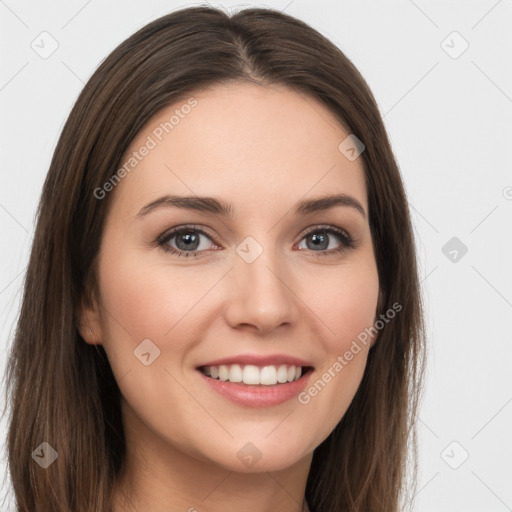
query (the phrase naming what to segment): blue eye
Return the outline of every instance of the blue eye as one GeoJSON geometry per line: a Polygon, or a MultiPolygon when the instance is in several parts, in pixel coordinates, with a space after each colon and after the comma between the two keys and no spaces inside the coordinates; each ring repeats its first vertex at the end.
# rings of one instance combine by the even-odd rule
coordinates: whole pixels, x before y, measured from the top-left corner
{"type": "Polygon", "coordinates": [[[174,229],[166,234],[158,240],[158,245],[165,251],[180,256],[185,255],[185,257],[192,256],[197,257],[200,252],[204,252],[204,250],[198,250],[201,245],[201,236],[203,236],[210,239],[210,237],[203,231],[193,226],[185,226],[185,227],[174,229]],[[172,247],[169,242],[175,237],[177,247],[172,247]]]}
{"type": "Polygon", "coordinates": [[[321,251],[312,250],[316,256],[329,256],[329,255],[342,253],[355,246],[354,241],[347,232],[339,228],[332,226],[314,226],[306,233],[302,240],[306,240],[306,246],[309,239],[312,243],[306,248],[316,247],[321,249],[321,251]],[[338,247],[327,250],[330,244],[329,239],[333,235],[341,242],[338,247]]]}
{"type": "MultiPolygon", "coordinates": [[[[196,257],[207,251],[208,243],[202,243],[201,237],[204,237],[213,242],[210,236],[205,232],[195,226],[184,226],[172,230],[162,235],[157,241],[157,245],[163,250],[179,257],[183,255],[186,257],[192,256],[196,257]],[[172,246],[171,244],[172,239],[175,239],[172,246]]],[[[306,247],[317,256],[326,256],[343,253],[346,250],[354,247],[354,241],[347,232],[339,228],[332,226],[313,226],[306,233],[301,240],[306,240],[306,247]],[[334,248],[329,249],[330,241],[333,236],[339,240],[339,246],[334,248]]]]}

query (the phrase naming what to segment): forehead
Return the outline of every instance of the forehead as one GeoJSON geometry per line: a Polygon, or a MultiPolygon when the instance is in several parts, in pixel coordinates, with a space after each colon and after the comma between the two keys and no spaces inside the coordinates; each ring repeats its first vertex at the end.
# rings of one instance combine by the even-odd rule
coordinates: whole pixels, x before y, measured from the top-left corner
{"type": "Polygon", "coordinates": [[[344,156],[337,147],[350,134],[318,100],[282,86],[262,86],[244,83],[230,83],[207,88],[159,111],[143,128],[129,146],[120,164],[129,170],[116,188],[114,201],[122,200],[125,208],[130,211],[164,194],[205,195],[225,198],[234,205],[237,212],[257,206],[262,209],[289,201],[293,204],[301,198],[326,194],[343,193],[353,195],[367,209],[363,162],[361,158],[351,161],[344,156]]]}

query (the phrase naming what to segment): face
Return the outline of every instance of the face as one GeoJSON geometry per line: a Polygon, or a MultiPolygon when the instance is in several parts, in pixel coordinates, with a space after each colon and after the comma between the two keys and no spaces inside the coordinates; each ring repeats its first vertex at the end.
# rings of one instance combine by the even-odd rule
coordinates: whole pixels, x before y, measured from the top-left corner
{"type": "Polygon", "coordinates": [[[134,139],[121,164],[133,159],[113,189],[98,260],[99,295],[95,307],[86,312],[95,337],[84,328],[86,342],[103,344],[122,394],[125,427],[134,431],[142,444],[149,441],[233,472],[281,470],[308,456],[325,439],[344,415],[361,381],[370,345],[358,342],[359,350],[354,350],[354,340],[375,321],[379,284],[368,219],[368,208],[362,159],[347,159],[337,147],[350,135],[319,102],[280,86],[265,87],[235,83],[209,88],[158,113],[134,139]],[[342,196],[336,203],[309,203],[325,196],[342,196]]]}

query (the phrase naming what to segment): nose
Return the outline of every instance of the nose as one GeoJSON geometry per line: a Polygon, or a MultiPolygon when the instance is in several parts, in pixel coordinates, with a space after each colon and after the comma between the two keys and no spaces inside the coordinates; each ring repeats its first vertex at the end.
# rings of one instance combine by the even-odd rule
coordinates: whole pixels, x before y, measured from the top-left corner
{"type": "Polygon", "coordinates": [[[236,253],[233,268],[228,277],[230,283],[225,313],[226,319],[230,326],[237,329],[252,329],[261,334],[269,333],[281,326],[288,325],[288,327],[296,323],[300,313],[299,306],[300,300],[297,295],[297,288],[292,271],[281,256],[269,250],[264,250],[254,261],[250,263],[236,253]]]}

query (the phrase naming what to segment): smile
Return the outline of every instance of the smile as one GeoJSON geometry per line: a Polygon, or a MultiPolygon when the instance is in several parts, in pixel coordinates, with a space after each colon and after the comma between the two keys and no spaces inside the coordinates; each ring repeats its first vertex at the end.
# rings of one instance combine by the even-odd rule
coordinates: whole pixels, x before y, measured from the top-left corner
{"type": "Polygon", "coordinates": [[[217,380],[254,386],[260,385],[269,386],[280,384],[284,384],[298,380],[308,367],[304,367],[292,365],[269,365],[261,367],[254,365],[247,365],[234,364],[230,365],[206,366],[198,368],[203,374],[217,380]]]}
{"type": "Polygon", "coordinates": [[[207,387],[206,389],[214,392],[221,397],[240,406],[258,408],[276,406],[296,398],[307,386],[314,369],[307,361],[288,356],[268,356],[247,355],[243,356],[232,357],[210,362],[196,368],[198,374],[207,387]]]}

